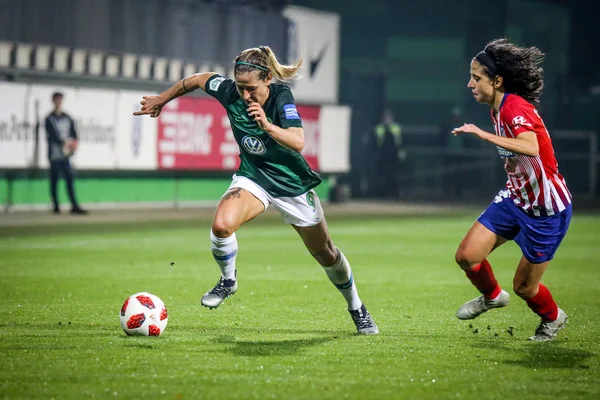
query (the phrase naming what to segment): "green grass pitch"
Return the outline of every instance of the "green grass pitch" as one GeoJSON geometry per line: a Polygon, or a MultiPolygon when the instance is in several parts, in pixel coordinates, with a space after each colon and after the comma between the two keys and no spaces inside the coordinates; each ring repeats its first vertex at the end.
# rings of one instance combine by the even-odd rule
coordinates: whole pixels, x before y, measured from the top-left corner
{"type": "MultiPolygon", "coordinates": [[[[575,214],[569,233],[543,280],[571,320],[555,342],[533,343],[526,341],[540,321],[514,293],[508,308],[491,311],[472,321],[458,321],[454,315],[458,307],[478,294],[454,262],[455,248],[477,215],[432,217],[333,218],[329,221],[333,239],[351,261],[360,295],[381,329],[379,337],[357,336],[343,299],[305,249],[295,232],[278,219],[268,218],[252,222],[239,231],[238,293],[212,312],[199,304],[200,296],[217,282],[219,274],[209,249],[209,220],[177,223],[90,225],[67,228],[0,228],[0,398],[11,399],[272,399],[443,399],[600,399],[600,216],[575,214]],[[139,291],[153,292],[164,300],[169,311],[169,326],[160,338],[126,337],[119,325],[118,310],[127,296],[139,291]]],[[[489,257],[500,284],[512,294],[512,277],[521,253],[515,243],[508,243],[489,257]]]]}

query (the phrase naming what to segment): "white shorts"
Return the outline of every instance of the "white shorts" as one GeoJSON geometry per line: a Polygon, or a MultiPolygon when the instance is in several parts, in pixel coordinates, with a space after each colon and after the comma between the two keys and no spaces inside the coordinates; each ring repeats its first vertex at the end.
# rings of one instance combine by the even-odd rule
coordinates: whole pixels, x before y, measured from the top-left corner
{"type": "Polygon", "coordinates": [[[241,188],[246,190],[252,194],[263,203],[265,211],[272,203],[283,217],[285,222],[300,227],[308,227],[318,225],[323,219],[323,210],[319,199],[313,189],[301,195],[294,197],[274,197],[268,193],[259,185],[246,177],[234,175],[233,179],[228,191],[234,188],[241,188]]]}

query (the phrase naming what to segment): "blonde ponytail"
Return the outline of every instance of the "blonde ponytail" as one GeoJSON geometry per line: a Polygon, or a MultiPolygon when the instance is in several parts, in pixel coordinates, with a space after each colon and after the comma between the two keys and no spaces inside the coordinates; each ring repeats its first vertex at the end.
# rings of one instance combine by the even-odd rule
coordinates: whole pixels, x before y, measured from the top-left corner
{"type": "Polygon", "coordinates": [[[303,62],[302,57],[290,65],[284,65],[280,64],[276,57],[274,53],[270,47],[266,46],[261,46],[261,51],[266,55],[269,69],[273,76],[277,79],[281,81],[289,81],[293,80],[298,79],[297,73],[303,62]]]}
{"type": "Polygon", "coordinates": [[[245,50],[238,55],[235,60],[235,73],[242,73],[249,72],[253,70],[260,70],[260,79],[265,80],[270,72],[273,77],[280,81],[291,81],[300,78],[297,74],[303,62],[302,57],[290,65],[284,65],[280,63],[271,48],[267,46],[261,46],[258,48],[253,48],[245,50]]]}

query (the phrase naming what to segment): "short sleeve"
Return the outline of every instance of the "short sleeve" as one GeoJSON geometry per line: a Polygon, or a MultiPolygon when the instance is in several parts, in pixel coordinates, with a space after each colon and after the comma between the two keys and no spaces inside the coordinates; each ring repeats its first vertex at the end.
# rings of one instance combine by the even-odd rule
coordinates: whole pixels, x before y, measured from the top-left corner
{"type": "Polygon", "coordinates": [[[503,122],[508,126],[515,137],[524,132],[534,131],[534,126],[540,125],[540,118],[535,111],[534,107],[530,104],[515,104],[510,107],[508,107],[501,113],[503,122]]]}
{"type": "Polygon", "coordinates": [[[281,123],[281,128],[286,129],[292,127],[302,127],[302,123],[301,118],[295,104],[295,101],[293,95],[290,90],[286,88],[280,92],[277,98],[276,102],[277,112],[279,116],[281,123]]]}
{"type": "Polygon", "coordinates": [[[205,85],[205,92],[209,95],[217,99],[221,103],[225,105],[229,104],[232,100],[231,91],[235,89],[235,83],[230,79],[218,74],[214,74],[207,81],[205,85]]]}

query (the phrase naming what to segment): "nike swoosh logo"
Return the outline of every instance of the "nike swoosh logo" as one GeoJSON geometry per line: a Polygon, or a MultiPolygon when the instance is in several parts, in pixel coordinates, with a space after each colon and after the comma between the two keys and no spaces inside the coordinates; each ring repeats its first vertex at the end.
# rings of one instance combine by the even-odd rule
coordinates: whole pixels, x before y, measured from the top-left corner
{"type": "Polygon", "coordinates": [[[310,60],[309,67],[309,73],[310,77],[313,77],[325,54],[328,47],[328,43],[325,43],[317,55],[310,60]]]}

